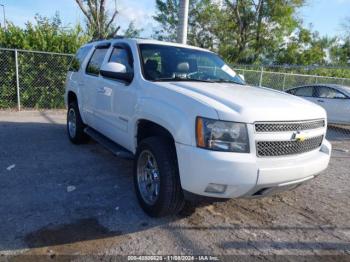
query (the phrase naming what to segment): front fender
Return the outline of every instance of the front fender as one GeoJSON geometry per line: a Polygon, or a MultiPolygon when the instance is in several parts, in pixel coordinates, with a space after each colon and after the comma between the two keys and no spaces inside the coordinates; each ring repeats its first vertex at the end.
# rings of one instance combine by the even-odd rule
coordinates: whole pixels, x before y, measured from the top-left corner
{"type": "Polygon", "coordinates": [[[138,120],[142,119],[151,121],[163,127],[169,131],[172,135],[175,141],[179,143],[184,144],[191,145],[193,142],[194,130],[193,117],[192,117],[184,111],[179,108],[164,101],[149,97],[145,98],[141,98],[137,104],[133,121],[134,125],[134,137],[136,137],[138,120]]]}

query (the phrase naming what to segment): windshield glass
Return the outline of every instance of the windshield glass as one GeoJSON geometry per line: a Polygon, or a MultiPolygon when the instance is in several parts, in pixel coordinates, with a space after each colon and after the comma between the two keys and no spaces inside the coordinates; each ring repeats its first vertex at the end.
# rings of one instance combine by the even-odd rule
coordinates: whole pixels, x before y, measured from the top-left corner
{"type": "Polygon", "coordinates": [[[241,84],[245,84],[243,80],[218,56],[210,52],[186,48],[172,46],[151,44],[140,44],[141,62],[143,65],[143,74],[146,79],[152,81],[192,81],[215,82],[225,82],[241,84]]]}

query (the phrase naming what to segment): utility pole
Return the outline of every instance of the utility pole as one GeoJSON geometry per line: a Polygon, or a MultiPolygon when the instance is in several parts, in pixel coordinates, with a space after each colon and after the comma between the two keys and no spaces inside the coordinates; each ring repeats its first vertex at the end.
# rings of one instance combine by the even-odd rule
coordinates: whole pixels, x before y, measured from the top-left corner
{"type": "Polygon", "coordinates": [[[3,26],[6,31],[7,26],[6,28],[6,20],[5,9],[5,5],[4,4],[0,4],[1,7],[2,5],[3,13],[3,21],[4,25],[3,26]]]}
{"type": "Polygon", "coordinates": [[[188,21],[189,1],[189,0],[180,0],[179,11],[179,16],[178,14],[179,19],[177,33],[177,42],[179,43],[186,44],[187,42],[188,21]]]}

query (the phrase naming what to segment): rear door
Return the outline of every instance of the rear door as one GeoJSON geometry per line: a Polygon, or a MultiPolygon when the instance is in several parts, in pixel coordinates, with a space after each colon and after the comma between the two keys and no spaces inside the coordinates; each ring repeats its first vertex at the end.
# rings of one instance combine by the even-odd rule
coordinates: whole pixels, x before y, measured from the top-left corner
{"type": "Polygon", "coordinates": [[[71,86],[71,90],[75,90],[78,97],[79,104],[80,108],[80,112],[85,122],[87,123],[87,118],[88,118],[85,113],[84,106],[86,104],[85,101],[87,98],[85,93],[84,92],[84,62],[86,65],[86,59],[93,47],[90,45],[82,47],[77,51],[76,55],[73,59],[70,65],[70,66],[67,78],[67,82],[71,86]]]}
{"type": "Polygon", "coordinates": [[[94,51],[86,67],[84,77],[84,89],[85,87],[84,93],[86,97],[84,101],[84,109],[88,118],[88,125],[94,128],[97,128],[97,122],[96,117],[97,119],[96,105],[97,103],[96,98],[98,93],[100,92],[99,87],[99,83],[101,79],[99,72],[100,68],[104,61],[107,53],[111,43],[101,43],[96,46],[94,51]]]}

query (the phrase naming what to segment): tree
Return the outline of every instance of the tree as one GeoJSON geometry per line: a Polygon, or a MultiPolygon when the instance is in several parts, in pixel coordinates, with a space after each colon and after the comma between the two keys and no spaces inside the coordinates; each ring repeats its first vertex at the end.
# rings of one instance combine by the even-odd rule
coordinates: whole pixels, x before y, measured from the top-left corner
{"type": "Polygon", "coordinates": [[[350,17],[347,17],[341,25],[342,28],[344,32],[346,37],[350,37],[350,17]]]}
{"type": "Polygon", "coordinates": [[[141,28],[137,28],[135,25],[135,21],[131,21],[128,26],[128,27],[124,32],[124,36],[130,38],[135,38],[140,37],[142,32],[143,32],[143,29],[141,28]]]}
{"type": "MultiPolygon", "coordinates": [[[[154,17],[153,15],[154,20],[158,22],[160,26],[155,32],[154,37],[160,40],[169,41],[173,42],[176,41],[176,31],[178,22],[179,0],[156,0],[156,13],[154,17]]],[[[191,12],[189,12],[189,17],[191,17],[191,12]]]]}
{"type": "MultiPolygon", "coordinates": [[[[218,5],[218,1],[206,0],[191,0],[189,12],[189,31],[188,35],[189,43],[212,49],[218,52],[228,60],[232,62],[241,62],[248,63],[259,62],[270,59],[274,56],[274,52],[283,43],[284,39],[292,33],[301,24],[296,15],[296,10],[303,5],[305,0],[224,0],[222,5],[218,5]]],[[[156,7],[157,11],[154,19],[160,24],[160,28],[156,33],[159,39],[174,41],[176,37],[176,30],[178,19],[178,0],[156,0],[156,7]]]]}
{"type": "MultiPolygon", "coordinates": [[[[213,36],[211,33],[211,23],[213,20],[214,12],[219,10],[214,10],[217,6],[212,4],[210,0],[190,0],[189,3],[188,40],[188,44],[209,48],[213,47],[213,36]]],[[[174,42],[176,41],[178,21],[179,4],[179,0],[156,0],[156,13],[153,17],[155,21],[159,23],[159,28],[156,29],[153,37],[159,40],[174,42]]]]}
{"type": "Polygon", "coordinates": [[[221,48],[220,52],[234,62],[239,62],[250,63],[259,62],[271,59],[275,51],[284,40],[288,36],[297,28],[300,22],[296,15],[296,11],[304,4],[304,0],[238,0],[234,1],[230,0],[225,0],[223,11],[223,22],[222,20],[223,31],[220,35],[221,48]]]}
{"type": "Polygon", "coordinates": [[[106,6],[107,0],[75,0],[81,10],[86,18],[87,31],[91,35],[94,40],[106,38],[112,38],[116,36],[121,26],[115,26],[113,23],[117,16],[118,12],[116,4],[116,0],[115,1],[114,9],[110,15],[106,10],[106,6]]]}
{"type": "Polygon", "coordinates": [[[319,65],[328,63],[327,58],[326,50],[334,43],[335,39],[320,38],[318,32],[312,33],[309,29],[301,28],[296,34],[289,38],[287,43],[286,43],[276,52],[275,63],[280,64],[305,65],[319,65]]]}

